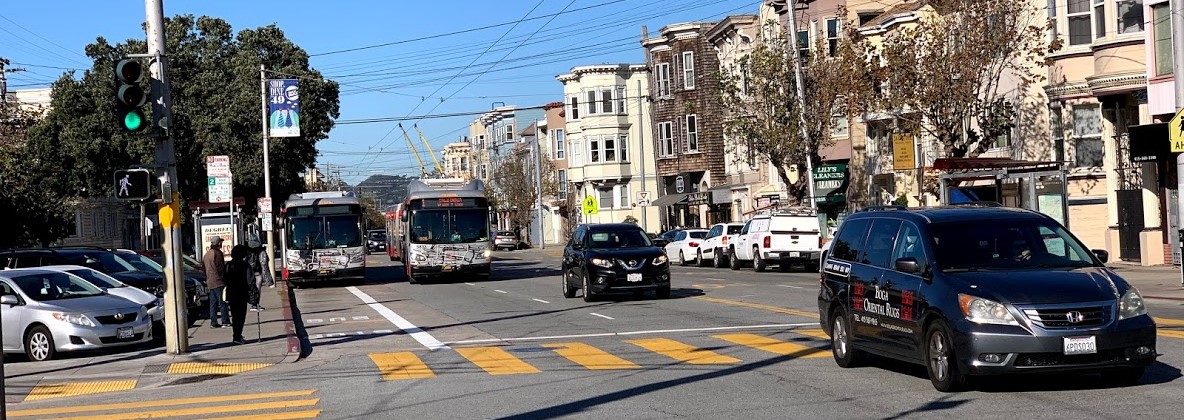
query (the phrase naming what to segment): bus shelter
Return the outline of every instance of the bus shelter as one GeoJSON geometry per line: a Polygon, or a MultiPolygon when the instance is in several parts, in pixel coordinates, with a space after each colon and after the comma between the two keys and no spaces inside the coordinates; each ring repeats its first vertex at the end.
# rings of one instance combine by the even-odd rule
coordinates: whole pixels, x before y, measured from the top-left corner
{"type": "Polygon", "coordinates": [[[1069,228],[1066,172],[1064,164],[1059,162],[1024,161],[1007,158],[939,158],[934,161],[934,169],[945,172],[939,177],[941,202],[947,204],[959,204],[980,201],[994,201],[1006,206],[1028,209],[1044,213],[1069,228]]]}

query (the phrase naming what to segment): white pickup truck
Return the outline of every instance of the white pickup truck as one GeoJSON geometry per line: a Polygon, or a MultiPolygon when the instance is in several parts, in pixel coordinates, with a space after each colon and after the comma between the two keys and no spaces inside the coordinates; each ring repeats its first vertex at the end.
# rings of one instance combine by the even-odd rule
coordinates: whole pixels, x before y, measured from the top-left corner
{"type": "Polygon", "coordinates": [[[821,251],[820,231],[821,225],[816,215],[808,211],[793,211],[757,216],[750,220],[734,238],[729,240],[729,263],[731,269],[736,270],[750,261],[755,271],[762,272],[771,264],[776,264],[781,271],[788,271],[791,265],[797,263],[804,264],[807,270],[815,270],[819,264],[821,251]]]}

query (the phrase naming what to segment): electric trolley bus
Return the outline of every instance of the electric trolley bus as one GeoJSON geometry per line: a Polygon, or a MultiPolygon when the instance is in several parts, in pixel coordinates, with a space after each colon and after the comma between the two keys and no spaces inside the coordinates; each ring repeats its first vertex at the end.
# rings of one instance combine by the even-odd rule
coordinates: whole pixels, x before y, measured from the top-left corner
{"type": "Polygon", "coordinates": [[[445,179],[412,180],[408,187],[408,197],[404,203],[393,210],[395,219],[391,220],[388,213],[388,236],[398,248],[397,256],[403,263],[408,281],[414,284],[428,277],[457,273],[470,273],[488,277],[490,272],[492,242],[489,233],[489,207],[484,185],[481,180],[445,179]]]}
{"type": "Polygon", "coordinates": [[[350,191],[329,191],[292,194],[282,208],[282,252],[284,263],[283,277],[293,282],[323,280],[362,280],[365,275],[367,249],[363,229],[363,210],[360,202],[350,191]]]}

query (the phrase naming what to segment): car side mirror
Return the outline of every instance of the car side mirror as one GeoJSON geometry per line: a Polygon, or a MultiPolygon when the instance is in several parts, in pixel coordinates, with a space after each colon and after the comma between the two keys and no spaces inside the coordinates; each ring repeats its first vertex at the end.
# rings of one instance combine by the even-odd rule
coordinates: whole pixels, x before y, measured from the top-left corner
{"type": "Polygon", "coordinates": [[[895,261],[895,268],[897,271],[909,274],[913,274],[917,273],[918,269],[918,263],[916,259],[912,257],[907,257],[903,258],[900,258],[895,261]]]}
{"type": "Polygon", "coordinates": [[[1100,249],[1094,249],[1090,251],[1103,263],[1108,263],[1109,255],[1108,251],[1100,249]]]}
{"type": "Polygon", "coordinates": [[[11,295],[6,295],[0,296],[0,305],[16,306],[20,304],[18,297],[10,294],[11,295]]]}

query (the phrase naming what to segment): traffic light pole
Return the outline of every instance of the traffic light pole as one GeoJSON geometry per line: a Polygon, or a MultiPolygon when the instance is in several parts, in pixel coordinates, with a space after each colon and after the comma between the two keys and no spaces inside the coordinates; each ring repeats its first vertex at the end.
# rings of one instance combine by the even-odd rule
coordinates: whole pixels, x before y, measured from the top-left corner
{"type": "Polygon", "coordinates": [[[171,110],[172,102],[167,73],[167,62],[163,8],[162,0],[145,0],[147,40],[150,67],[152,102],[152,132],[155,139],[155,156],[156,172],[161,181],[162,201],[158,212],[163,233],[163,247],[165,259],[165,327],[166,349],[169,354],[183,354],[188,352],[188,335],[187,304],[185,294],[181,246],[179,180],[177,175],[175,147],[170,126],[172,121],[171,110]]]}

